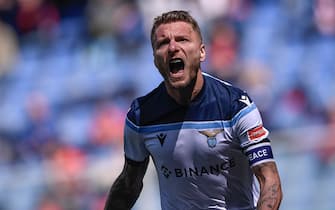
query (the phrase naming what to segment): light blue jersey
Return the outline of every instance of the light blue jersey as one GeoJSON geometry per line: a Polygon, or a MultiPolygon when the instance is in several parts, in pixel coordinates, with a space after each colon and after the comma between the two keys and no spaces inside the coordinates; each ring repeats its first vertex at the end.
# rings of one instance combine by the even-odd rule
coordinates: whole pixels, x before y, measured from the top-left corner
{"type": "Polygon", "coordinates": [[[204,73],[204,86],[198,96],[187,106],[178,105],[167,93],[163,83],[149,94],[134,101],[127,115],[125,130],[125,158],[136,161],[142,161],[147,157],[151,155],[158,173],[162,210],[190,210],[211,209],[215,210],[234,209],[254,209],[258,198],[258,188],[255,177],[252,172],[251,167],[264,162],[274,161],[268,136],[268,131],[263,127],[261,116],[256,106],[245,92],[211,76],[204,73]]]}

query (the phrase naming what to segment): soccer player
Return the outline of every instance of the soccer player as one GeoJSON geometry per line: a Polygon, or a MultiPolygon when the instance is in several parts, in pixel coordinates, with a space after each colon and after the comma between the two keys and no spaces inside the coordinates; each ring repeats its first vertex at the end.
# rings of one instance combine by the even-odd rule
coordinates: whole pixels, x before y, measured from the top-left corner
{"type": "Polygon", "coordinates": [[[280,179],[274,159],[268,137],[269,132],[263,126],[260,114],[255,104],[245,92],[227,83],[202,72],[200,63],[205,60],[206,52],[199,26],[192,16],[186,11],[170,11],[155,18],[151,33],[151,40],[153,51],[154,63],[164,80],[160,85],[145,96],[135,99],[126,117],[124,136],[125,164],[123,170],[110,189],[105,206],[105,210],[126,210],[131,209],[138,197],[143,187],[142,181],[146,171],[150,156],[153,161],[158,175],[162,210],[195,210],[206,209],[217,210],[232,209],[249,210],[278,209],[282,198],[282,193],[280,179]]]}

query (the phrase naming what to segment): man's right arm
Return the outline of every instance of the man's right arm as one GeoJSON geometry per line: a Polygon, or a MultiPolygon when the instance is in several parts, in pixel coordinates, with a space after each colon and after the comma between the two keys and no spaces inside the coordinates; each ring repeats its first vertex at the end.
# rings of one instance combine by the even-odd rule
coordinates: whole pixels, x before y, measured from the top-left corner
{"type": "Polygon", "coordinates": [[[149,158],[146,158],[144,161],[140,162],[133,161],[126,158],[125,163],[123,170],[114,183],[109,191],[104,210],[130,210],[135,203],[141,192],[143,187],[143,179],[148,166],[149,158]]]}

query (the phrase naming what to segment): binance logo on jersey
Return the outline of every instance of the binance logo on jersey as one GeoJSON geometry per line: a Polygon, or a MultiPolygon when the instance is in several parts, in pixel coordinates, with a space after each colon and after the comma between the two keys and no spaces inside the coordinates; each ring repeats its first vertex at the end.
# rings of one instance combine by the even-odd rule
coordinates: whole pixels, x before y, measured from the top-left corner
{"type": "Polygon", "coordinates": [[[222,129],[216,129],[212,130],[207,130],[197,131],[200,133],[206,136],[207,138],[207,143],[210,148],[214,148],[216,146],[217,142],[216,136],[224,130],[222,129]]]}
{"type": "Polygon", "coordinates": [[[217,175],[215,176],[223,175],[229,169],[235,166],[235,162],[234,159],[228,159],[216,164],[214,164],[195,167],[181,168],[174,168],[174,170],[169,170],[167,167],[163,166],[161,167],[161,171],[163,175],[167,178],[168,178],[172,175],[177,178],[188,177],[197,177],[202,176],[217,175]]]}
{"type": "Polygon", "coordinates": [[[172,173],[168,168],[163,165],[161,166],[161,170],[163,174],[166,178],[170,178],[169,177],[172,173]]]}

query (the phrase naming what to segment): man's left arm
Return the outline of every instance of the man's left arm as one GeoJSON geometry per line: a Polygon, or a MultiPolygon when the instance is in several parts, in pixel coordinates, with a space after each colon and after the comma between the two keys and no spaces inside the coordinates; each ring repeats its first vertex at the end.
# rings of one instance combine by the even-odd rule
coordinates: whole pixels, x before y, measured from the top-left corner
{"type": "Polygon", "coordinates": [[[259,182],[260,186],[260,196],[257,205],[257,210],[275,210],[279,209],[283,194],[282,195],[281,183],[279,175],[277,168],[276,163],[271,161],[272,162],[267,162],[256,165],[252,167],[253,171],[259,182]]]}

